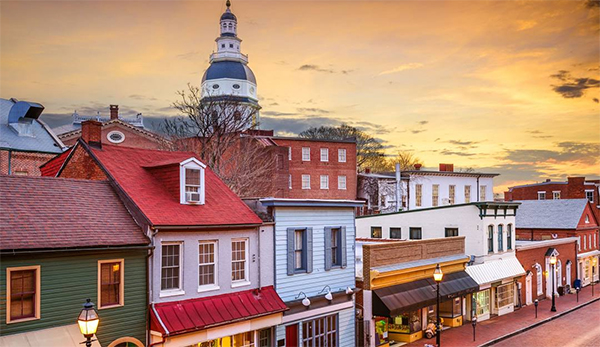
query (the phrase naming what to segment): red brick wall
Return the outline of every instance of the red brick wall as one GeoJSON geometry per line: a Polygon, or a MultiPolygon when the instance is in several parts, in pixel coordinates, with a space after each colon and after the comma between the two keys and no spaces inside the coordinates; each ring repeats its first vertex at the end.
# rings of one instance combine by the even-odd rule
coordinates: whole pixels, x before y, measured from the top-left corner
{"type": "MultiPolygon", "coordinates": [[[[564,285],[566,278],[566,264],[569,259],[571,262],[571,287],[574,281],[577,277],[577,246],[576,242],[568,242],[570,243],[535,248],[531,249],[521,250],[517,247],[516,255],[524,269],[532,272],[532,300],[545,298],[546,288],[546,275],[544,274],[542,278],[543,295],[537,297],[537,274],[534,265],[537,263],[542,266],[542,271],[546,270],[545,266],[546,262],[545,252],[551,247],[556,249],[559,254],[558,258],[561,262],[561,272],[562,282],[564,285]]],[[[524,306],[526,300],[526,276],[523,276],[518,280],[521,284],[520,297],[524,306]]]]}
{"type": "MultiPolygon", "coordinates": [[[[164,144],[162,141],[153,139],[146,136],[137,131],[134,130],[120,124],[110,124],[102,126],[101,137],[101,142],[104,144],[119,145],[119,146],[161,150],[162,149],[166,149],[164,144]],[[125,139],[123,142],[116,144],[108,141],[107,136],[111,131],[119,131],[125,135],[125,139]]],[[[75,144],[81,135],[81,132],[79,132],[67,137],[60,137],[61,141],[67,146],[71,146],[75,144]]]]}
{"type": "Polygon", "coordinates": [[[58,177],[96,180],[106,180],[107,176],[97,164],[87,151],[82,146],[78,146],[69,161],[65,166],[58,177]]]}
{"type": "Polygon", "coordinates": [[[289,171],[292,176],[292,188],[289,192],[289,198],[338,199],[356,199],[357,180],[356,167],[356,144],[344,142],[313,141],[304,139],[281,139],[275,138],[274,141],[280,146],[292,148],[292,160],[285,156],[289,163],[289,171]],[[307,174],[311,176],[311,189],[302,189],[302,174],[307,174]],[[329,189],[320,189],[320,175],[329,175],[329,189]],[[321,162],[320,157],[320,148],[329,148],[329,162],[321,162]],[[310,161],[302,161],[302,147],[310,147],[310,161]],[[346,190],[338,190],[338,176],[346,176],[346,190]],[[338,149],[346,149],[346,162],[342,163],[338,162],[338,149]]]}
{"type": "MultiPolygon", "coordinates": [[[[29,176],[42,176],[39,167],[57,155],[55,154],[51,154],[31,152],[23,152],[11,151],[10,156],[10,165],[12,174],[25,174],[29,176]]],[[[9,152],[6,150],[0,150],[0,174],[8,175],[9,163],[9,152]]]]}
{"type": "Polygon", "coordinates": [[[533,236],[533,241],[546,240],[553,239],[553,234],[557,234],[557,238],[576,237],[580,238],[581,248],[580,253],[587,252],[598,248],[599,237],[598,234],[598,228],[587,229],[583,230],[545,229],[530,229],[516,228],[516,234],[517,240],[527,240],[531,241],[533,236]],[[596,234],[596,243],[594,243],[594,234],[596,234]],[[584,236],[586,239],[585,246],[583,240],[584,236]],[[591,237],[591,244],[590,244],[590,235],[591,237]]]}

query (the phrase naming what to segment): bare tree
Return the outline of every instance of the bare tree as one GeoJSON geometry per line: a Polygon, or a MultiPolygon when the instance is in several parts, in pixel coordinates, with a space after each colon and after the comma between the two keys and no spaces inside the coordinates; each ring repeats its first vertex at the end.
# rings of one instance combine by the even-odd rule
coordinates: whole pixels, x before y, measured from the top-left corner
{"type": "Polygon", "coordinates": [[[275,159],[272,151],[255,139],[253,131],[257,125],[256,118],[259,107],[233,96],[204,96],[199,88],[188,84],[188,90],[177,92],[181,99],[173,103],[173,107],[180,112],[181,116],[166,119],[161,123],[160,130],[166,134],[173,143],[172,150],[181,150],[194,152],[237,194],[241,196],[259,196],[270,190],[275,159]]]}
{"type": "Polygon", "coordinates": [[[395,170],[395,164],[398,163],[400,164],[400,171],[408,171],[415,170],[415,164],[422,164],[422,162],[417,156],[412,153],[408,151],[398,151],[394,157],[387,159],[391,167],[392,171],[395,170]]]}

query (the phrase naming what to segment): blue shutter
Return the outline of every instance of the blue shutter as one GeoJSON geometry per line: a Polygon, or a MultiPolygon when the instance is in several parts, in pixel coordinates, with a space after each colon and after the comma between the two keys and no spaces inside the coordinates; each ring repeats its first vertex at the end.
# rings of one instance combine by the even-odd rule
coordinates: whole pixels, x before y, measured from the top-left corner
{"type": "Polygon", "coordinates": [[[341,267],[344,268],[347,266],[347,243],[346,232],[346,228],[347,227],[343,226],[340,228],[341,248],[341,267]]]}
{"type": "Polygon", "coordinates": [[[310,228],[306,228],[306,267],[307,273],[311,273],[313,270],[313,229],[311,226],[310,228]]]}
{"type": "Polygon", "coordinates": [[[325,243],[324,241],[325,251],[325,271],[327,271],[331,269],[332,265],[332,255],[331,251],[332,245],[332,237],[331,239],[332,228],[330,227],[325,227],[324,230],[324,237],[325,243]]]}
{"type": "Polygon", "coordinates": [[[294,266],[294,254],[295,246],[294,248],[295,233],[295,229],[293,228],[288,228],[287,231],[287,274],[289,275],[293,275],[295,267],[294,266]]]}

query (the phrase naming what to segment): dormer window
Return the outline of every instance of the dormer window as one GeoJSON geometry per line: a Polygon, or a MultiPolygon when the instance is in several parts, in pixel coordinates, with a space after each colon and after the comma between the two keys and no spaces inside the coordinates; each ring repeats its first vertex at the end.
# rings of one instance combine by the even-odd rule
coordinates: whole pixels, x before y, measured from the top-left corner
{"type": "Polygon", "coordinates": [[[204,173],[205,165],[194,158],[190,158],[180,164],[180,204],[204,204],[205,200],[205,175],[204,173]]]}

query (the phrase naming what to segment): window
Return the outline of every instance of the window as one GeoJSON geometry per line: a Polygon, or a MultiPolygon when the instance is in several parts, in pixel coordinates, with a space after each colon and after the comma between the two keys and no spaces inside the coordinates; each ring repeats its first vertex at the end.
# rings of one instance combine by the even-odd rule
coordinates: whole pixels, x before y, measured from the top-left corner
{"type": "Polygon", "coordinates": [[[578,247],[578,251],[581,251],[581,236],[579,236],[577,240],[578,247]]]}
{"type": "Polygon", "coordinates": [[[397,227],[390,227],[390,238],[393,239],[401,239],[401,228],[397,227]]]}
{"type": "Polygon", "coordinates": [[[333,315],[320,318],[314,320],[302,322],[302,335],[301,346],[325,346],[338,347],[338,332],[337,315],[333,315]]]}
{"type": "Polygon", "coordinates": [[[329,176],[327,175],[321,175],[320,178],[320,189],[329,189],[329,176]]]}
{"type": "Polygon", "coordinates": [[[181,269],[180,265],[181,253],[181,243],[163,243],[161,249],[161,290],[181,290],[181,269]]]}
{"type": "Polygon", "coordinates": [[[587,250],[587,237],[586,239],[585,235],[582,236],[583,240],[583,250],[587,250]]]}
{"type": "MultiPolygon", "coordinates": [[[[231,338],[231,346],[240,347],[255,347],[254,338],[254,331],[248,331],[250,332],[246,332],[234,335],[231,338]]],[[[225,346],[229,345],[225,342],[227,341],[222,341],[222,344],[219,344],[219,346],[225,346]]]]}
{"type": "Polygon", "coordinates": [[[331,266],[342,266],[342,257],[344,256],[341,251],[342,250],[341,243],[342,239],[341,234],[341,228],[330,228],[331,238],[331,266]]]}
{"type": "Polygon", "coordinates": [[[452,205],[455,203],[455,185],[449,185],[449,204],[452,205]]]}
{"type": "Polygon", "coordinates": [[[302,189],[310,189],[310,175],[302,175],[302,189]]]}
{"type": "Polygon", "coordinates": [[[513,304],[514,300],[514,287],[513,283],[508,283],[510,284],[501,285],[496,288],[496,307],[499,308],[513,304]]]}
{"type": "Polygon", "coordinates": [[[458,228],[445,228],[445,237],[453,237],[458,236],[458,228]]]}
{"type": "Polygon", "coordinates": [[[99,285],[98,292],[98,306],[100,309],[108,307],[119,306],[123,306],[124,292],[124,259],[119,259],[117,260],[106,260],[98,261],[98,281],[99,285]]]}
{"type": "Polygon", "coordinates": [[[410,239],[413,240],[423,239],[422,238],[422,228],[418,227],[413,227],[409,228],[410,239]]]}
{"type": "Polygon", "coordinates": [[[18,176],[28,176],[28,171],[26,170],[15,170],[13,173],[13,175],[18,176]]]}
{"type": "Polygon", "coordinates": [[[288,159],[291,160],[292,160],[292,148],[290,147],[288,147],[288,159]]]}
{"type": "Polygon", "coordinates": [[[553,191],[553,199],[560,199],[560,193],[562,192],[558,191],[553,191]]]}
{"type": "Polygon", "coordinates": [[[258,335],[259,341],[258,347],[269,347],[273,346],[272,339],[272,332],[271,328],[267,328],[260,330],[258,335]]]}
{"type": "Polygon", "coordinates": [[[292,189],[292,176],[290,173],[289,178],[289,189],[292,189]]]}
{"type": "Polygon", "coordinates": [[[122,142],[125,140],[125,136],[122,132],[118,131],[112,131],[107,134],[107,138],[109,141],[109,142],[117,144],[122,142]]]}
{"type": "Polygon", "coordinates": [[[200,183],[200,170],[192,169],[186,169],[185,180],[186,202],[192,202],[199,201],[200,183]]]}
{"type": "Polygon", "coordinates": [[[181,184],[180,189],[180,204],[204,204],[204,171],[205,165],[193,158],[191,158],[181,163],[180,164],[180,180],[181,184]]]}
{"type": "Polygon", "coordinates": [[[346,180],[346,176],[338,176],[338,189],[341,190],[345,190],[347,189],[346,180]]]}
{"type": "Polygon", "coordinates": [[[538,195],[538,200],[545,200],[546,198],[546,192],[540,191],[536,194],[538,195]]]}
{"type": "Polygon", "coordinates": [[[503,251],[503,225],[499,224],[497,228],[498,228],[498,235],[497,233],[498,241],[498,251],[501,252],[503,251]]]}
{"type": "Polygon", "coordinates": [[[7,323],[36,319],[40,319],[40,266],[29,266],[25,267],[7,268],[7,302],[7,308],[10,310],[7,313],[7,323]]]}
{"type": "Polygon", "coordinates": [[[288,228],[288,240],[287,238],[288,246],[288,275],[293,275],[294,273],[305,272],[311,272],[312,264],[312,228],[288,228]]]}
{"type": "Polygon", "coordinates": [[[594,201],[594,191],[592,190],[587,190],[585,191],[586,197],[592,204],[594,201]]]}
{"type": "Polygon", "coordinates": [[[482,185],[481,187],[480,185],[480,201],[486,201],[486,185],[482,185]]]}
{"type": "Polygon", "coordinates": [[[469,185],[465,185],[464,188],[465,203],[470,203],[471,199],[471,186],[469,185]]]}
{"type": "Polygon", "coordinates": [[[432,206],[437,207],[435,206],[439,206],[439,186],[438,184],[434,184],[433,186],[432,184],[432,206]]]}
{"type": "Polygon", "coordinates": [[[283,155],[279,154],[277,155],[276,156],[276,169],[278,170],[282,170],[284,167],[284,160],[283,155]]]}
{"type": "Polygon", "coordinates": [[[382,227],[376,226],[375,227],[371,227],[371,238],[382,238],[382,227]]]}
{"type": "Polygon", "coordinates": [[[543,295],[543,282],[542,277],[543,277],[541,265],[536,263],[534,266],[536,269],[536,282],[537,292],[537,296],[543,295]]]}
{"type": "Polygon", "coordinates": [[[507,227],[507,250],[512,250],[512,224],[508,224],[507,227]]]}
{"type": "Polygon", "coordinates": [[[489,313],[490,297],[490,289],[486,289],[488,290],[481,291],[474,294],[475,295],[476,305],[476,315],[479,316],[489,313]]]}
{"type": "Polygon", "coordinates": [[[422,185],[420,184],[416,184],[418,185],[415,185],[416,202],[416,206],[422,206],[422,185]]]}
{"type": "Polygon", "coordinates": [[[217,286],[216,275],[217,277],[216,267],[217,257],[216,259],[217,251],[217,241],[200,241],[199,244],[199,287],[206,286],[217,286]]]}
{"type": "Polygon", "coordinates": [[[586,214],[585,219],[585,223],[589,223],[589,215],[586,214]]]}
{"type": "Polygon", "coordinates": [[[237,282],[248,281],[248,276],[247,251],[248,239],[239,239],[237,240],[233,240],[231,245],[232,249],[232,282],[237,282]]]}
{"type": "Polygon", "coordinates": [[[310,161],[310,148],[308,147],[302,147],[302,161],[310,161]]]}
{"type": "Polygon", "coordinates": [[[321,162],[328,162],[329,159],[328,150],[327,148],[321,148],[320,151],[320,158],[321,162]]]}
{"type": "Polygon", "coordinates": [[[493,225],[489,225],[488,228],[488,253],[493,253],[493,225]]]}
{"type": "Polygon", "coordinates": [[[338,149],[338,162],[346,162],[346,149],[338,149]]]}

